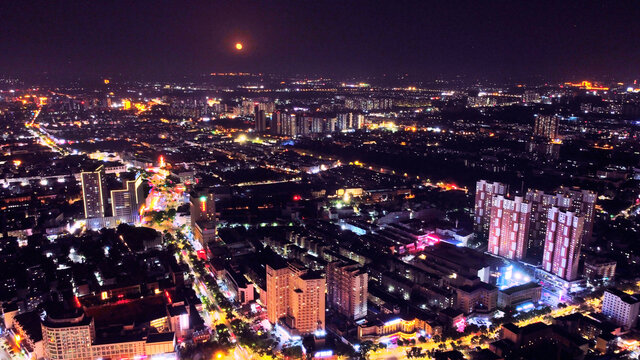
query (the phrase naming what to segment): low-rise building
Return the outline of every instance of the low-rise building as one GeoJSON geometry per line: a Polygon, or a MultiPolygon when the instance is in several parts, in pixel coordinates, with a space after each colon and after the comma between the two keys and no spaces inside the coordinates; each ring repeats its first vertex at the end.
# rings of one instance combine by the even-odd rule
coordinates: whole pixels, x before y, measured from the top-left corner
{"type": "Polygon", "coordinates": [[[499,290],[497,304],[499,308],[514,307],[520,304],[527,303],[537,303],[541,297],[542,287],[538,284],[534,282],[530,282],[525,284],[513,287],[507,289],[499,290]]]}
{"type": "Polygon", "coordinates": [[[475,284],[461,286],[456,288],[456,308],[467,314],[475,312],[487,313],[496,310],[498,294],[498,289],[494,286],[477,280],[475,284]]]}
{"type": "Polygon", "coordinates": [[[611,279],[615,276],[616,266],[617,265],[616,261],[611,260],[603,258],[595,257],[588,257],[584,262],[584,272],[583,270],[584,277],[590,280],[611,279]]]}
{"type": "Polygon", "coordinates": [[[358,339],[362,341],[366,340],[381,341],[391,338],[395,336],[407,338],[413,338],[417,335],[433,335],[442,333],[442,326],[435,320],[426,318],[425,316],[404,314],[400,315],[394,314],[387,314],[374,317],[367,317],[365,321],[358,326],[358,339]]]}

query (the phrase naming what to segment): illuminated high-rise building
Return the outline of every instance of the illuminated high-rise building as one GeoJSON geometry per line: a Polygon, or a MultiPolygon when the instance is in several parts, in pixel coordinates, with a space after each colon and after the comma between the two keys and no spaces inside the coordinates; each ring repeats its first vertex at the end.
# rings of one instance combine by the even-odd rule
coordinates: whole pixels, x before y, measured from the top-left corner
{"type": "Polygon", "coordinates": [[[319,117],[312,117],[311,133],[322,133],[325,127],[325,123],[326,119],[319,117]]]}
{"type": "Polygon", "coordinates": [[[81,183],[82,187],[85,218],[101,218],[107,216],[106,212],[107,206],[107,195],[105,177],[105,170],[103,165],[100,165],[92,171],[83,171],[81,174],[81,183]]]}
{"type": "Polygon", "coordinates": [[[551,140],[559,138],[559,131],[558,133],[559,125],[559,117],[556,115],[548,115],[536,114],[535,117],[534,132],[534,136],[551,140]]]}
{"type": "Polygon", "coordinates": [[[256,104],[255,109],[256,110],[262,110],[266,113],[273,113],[275,110],[275,103],[273,102],[268,101],[266,102],[260,102],[256,104]]]}
{"type": "Polygon", "coordinates": [[[587,242],[591,240],[592,236],[596,202],[598,197],[596,192],[588,190],[584,190],[577,188],[560,187],[556,193],[562,196],[558,198],[564,200],[558,203],[558,207],[572,212],[579,216],[584,218],[584,224],[583,228],[584,236],[583,240],[587,242]]]}
{"type": "Polygon", "coordinates": [[[284,134],[283,129],[285,120],[288,114],[283,111],[277,110],[272,113],[272,114],[270,126],[270,132],[275,135],[280,135],[284,134]]]}
{"type": "Polygon", "coordinates": [[[337,114],[336,125],[336,130],[340,131],[345,130],[351,129],[355,126],[353,126],[354,121],[353,113],[349,112],[350,113],[341,113],[337,114]]]}
{"type": "Polygon", "coordinates": [[[95,338],[95,330],[93,318],[85,315],[81,308],[63,309],[47,309],[47,315],[44,321],[41,323],[42,333],[43,342],[45,359],[59,359],[88,360],[92,359],[92,343],[95,338]]]}
{"type": "Polygon", "coordinates": [[[283,135],[289,136],[291,137],[295,137],[298,135],[297,116],[296,114],[290,113],[285,113],[282,120],[283,122],[283,135]]]}
{"type": "Polygon", "coordinates": [[[289,308],[286,319],[286,323],[302,335],[308,335],[316,332],[325,330],[325,314],[326,308],[325,301],[326,284],[325,280],[318,272],[308,271],[293,276],[289,291],[289,308]]]}
{"type": "Polygon", "coordinates": [[[583,228],[585,219],[569,211],[563,211],[556,207],[552,207],[549,211],[542,267],[547,272],[555,275],[565,280],[570,281],[577,279],[581,245],[584,234],[583,228]]]}
{"type": "Polygon", "coordinates": [[[526,194],[525,200],[531,204],[531,225],[530,238],[528,248],[532,247],[541,248],[544,244],[546,237],[548,215],[551,208],[555,207],[565,211],[570,211],[579,216],[583,217],[585,223],[583,228],[584,236],[583,240],[588,242],[591,237],[597,194],[591,191],[574,188],[568,188],[562,187],[553,193],[546,193],[540,190],[529,189],[526,194]]]}
{"type": "Polygon", "coordinates": [[[257,104],[252,100],[246,99],[244,99],[241,104],[240,109],[240,115],[245,116],[253,115],[257,104]]]}
{"type": "Polygon", "coordinates": [[[141,175],[138,174],[134,180],[125,180],[125,189],[115,190],[111,190],[111,194],[112,216],[130,216],[139,214],[140,208],[144,203],[145,199],[144,193],[142,185],[143,181],[141,175]]]}
{"type": "Polygon", "coordinates": [[[324,278],[319,273],[308,271],[302,266],[287,262],[283,259],[266,264],[266,293],[267,319],[273,324],[279,323],[285,325],[301,334],[311,334],[318,330],[325,330],[325,303],[326,283],[324,278]]]}
{"type": "Polygon", "coordinates": [[[512,200],[500,195],[493,197],[493,204],[491,210],[491,214],[488,251],[493,254],[514,260],[522,260],[526,255],[530,221],[530,205],[524,201],[522,197],[516,197],[512,200]]]}
{"type": "Polygon", "coordinates": [[[327,132],[332,133],[336,131],[336,126],[337,118],[333,117],[330,117],[325,119],[325,132],[327,132]]]}
{"type": "Polygon", "coordinates": [[[313,132],[313,118],[307,115],[298,112],[297,117],[297,124],[296,122],[297,129],[296,131],[298,136],[304,136],[308,135],[313,132]]]}
{"type": "Polygon", "coordinates": [[[357,320],[363,318],[367,315],[368,279],[368,274],[356,263],[350,263],[337,261],[327,264],[327,298],[328,306],[336,310],[341,314],[352,320],[357,320]]]}
{"type": "Polygon", "coordinates": [[[363,114],[356,114],[354,118],[354,122],[353,127],[356,129],[361,129],[365,124],[365,118],[363,114]]]}
{"type": "Polygon", "coordinates": [[[554,206],[557,206],[558,203],[556,194],[545,193],[544,191],[539,190],[529,189],[525,195],[525,199],[531,206],[530,232],[527,246],[529,249],[534,248],[542,248],[546,237],[547,223],[547,218],[549,210],[554,206]]]}
{"type": "Polygon", "coordinates": [[[477,232],[488,233],[490,223],[492,202],[494,196],[499,195],[507,195],[508,191],[508,185],[497,182],[489,182],[485,180],[479,180],[476,185],[475,205],[474,216],[474,225],[477,232]]]}
{"type": "Polygon", "coordinates": [[[633,296],[615,288],[605,290],[602,301],[602,314],[609,318],[613,323],[621,327],[625,330],[634,329],[638,321],[638,316],[640,312],[640,297],[636,296],[633,296]]]}
{"type": "MultiPolygon", "coordinates": [[[[41,344],[42,350],[37,349],[38,345],[32,350],[34,355],[42,352],[41,358],[48,360],[89,360],[110,358],[115,359],[124,359],[145,358],[167,353],[175,354],[175,334],[167,332],[160,334],[150,334],[146,337],[136,336],[111,337],[97,336],[93,318],[87,315],[79,305],[66,306],[62,304],[55,303],[47,305],[45,318],[38,323],[32,320],[29,324],[34,333],[36,327],[40,327],[42,338],[41,344]]],[[[188,324],[188,314],[180,319],[186,319],[188,324]]]]}
{"type": "Polygon", "coordinates": [[[527,104],[536,103],[540,103],[541,101],[541,96],[536,91],[530,90],[525,90],[524,95],[523,93],[522,99],[523,103],[527,104]]]}
{"type": "Polygon", "coordinates": [[[278,320],[286,316],[289,303],[289,288],[293,274],[292,270],[285,261],[271,263],[266,265],[266,293],[267,318],[272,324],[276,324],[278,320]]]}
{"type": "Polygon", "coordinates": [[[266,118],[265,111],[260,109],[259,109],[257,105],[254,112],[255,116],[255,128],[256,132],[261,133],[267,132],[266,131],[266,118]]]}
{"type": "Polygon", "coordinates": [[[207,190],[199,192],[195,191],[190,194],[190,205],[191,227],[195,239],[201,243],[206,251],[207,245],[210,241],[215,241],[216,237],[216,221],[215,198],[215,194],[211,191],[207,190]]]}
{"type": "Polygon", "coordinates": [[[216,221],[215,206],[215,195],[212,191],[206,190],[204,191],[195,191],[191,193],[190,199],[190,203],[191,225],[193,226],[195,222],[200,221],[216,221]]]}

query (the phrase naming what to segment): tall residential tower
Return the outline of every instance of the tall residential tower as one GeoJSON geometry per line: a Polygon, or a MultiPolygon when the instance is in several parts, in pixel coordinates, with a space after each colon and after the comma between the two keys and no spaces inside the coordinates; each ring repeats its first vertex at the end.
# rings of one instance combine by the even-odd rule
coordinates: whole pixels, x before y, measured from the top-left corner
{"type": "Polygon", "coordinates": [[[491,209],[494,196],[499,195],[506,196],[508,192],[508,186],[502,183],[496,182],[489,182],[485,180],[479,180],[476,185],[475,205],[474,216],[474,224],[476,231],[486,234],[489,230],[491,215],[491,209]]]}
{"type": "Polygon", "coordinates": [[[101,218],[107,216],[106,212],[107,208],[107,194],[105,178],[105,170],[103,165],[100,165],[92,171],[83,171],[81,174],[81,181],[83,196],[85,218],[101,218]]]}
{"type": "Polygon", "coordinates": [[[493,254],[514,260],[522,260],[526,255],[527,243],[529,235],[530,215],[531,205],[524,201],[522,197],[516,197],[512,200],[500,195],[493,197],[493,205],[491,209],[491,222],[490,226],[488,251],[493,254]]]}

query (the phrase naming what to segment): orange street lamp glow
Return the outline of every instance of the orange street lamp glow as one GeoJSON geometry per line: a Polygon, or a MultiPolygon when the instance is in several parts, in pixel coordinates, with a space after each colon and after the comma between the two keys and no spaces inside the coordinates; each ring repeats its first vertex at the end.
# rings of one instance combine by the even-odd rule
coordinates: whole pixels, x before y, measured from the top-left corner
{"type": "Polygon", "coordinates": [[[238,50],[242,50],[243,48],[243,44],[239,42],[235,44],[235,48],[238,50]]]}

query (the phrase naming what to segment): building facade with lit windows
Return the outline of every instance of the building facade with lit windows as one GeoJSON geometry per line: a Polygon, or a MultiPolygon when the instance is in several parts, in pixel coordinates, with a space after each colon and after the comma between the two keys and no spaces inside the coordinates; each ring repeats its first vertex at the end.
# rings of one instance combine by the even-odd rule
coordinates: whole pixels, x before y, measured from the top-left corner
{"type": "Polygon", "coordinates": [[[139,173],[134,180],[126,180],[124,189],[116,190],[111,190],[111,194],[112,216],[117,217],[139,215],[140,208],[144,203],[145,197],[142,185],[143,181],[141,176],[139,173]]]}
{"type": "Polygon", "coordinates": [[[557,190],[557,194],[562,195],[563,203],[558,203],[558,207],[572,212],[579,216],[584,218],[584,224],[583,229],[584,235],[583,240],[587,242],[591,241],[593,229],[593,225],[595,213],[595,208],[598,196],[596,192],[589,190],[585,190],[574,187],[561,187],[557,190]]]}
{"type": "Polygon", "coordinates": [[[104,166],[100,165],[92,171],[83,171],[80,175],[83,195],[84,211],[85,218],[101,218],[106,216],[107,197],[104,166]]]}
{"type": "Polygon", "coordinates": [[[640,308],[640,298],[637,296],[632,296],[614,288],[610,288],[605,291],[602,302],[602,314],[611,319],[616,325],[621,326],[626,330],[634,328],[637,324],[640,308]]]}
{"type": "Polygon", "coordinates": [[[334,309],[339,313],[352,320],[357,320],[367,316],[368,280],[368,274],[356,263],[336,262],[332,262],[327,265],[327,297],[329,307],[334,309]]]}
{"type": "Polygon", "coordinates": [[[272,113],[270,125],[270,132],[274,135],[283,135],[283,131],[284,123],[288,114],[286,112],[279,110],[277,110],[272,113]]]}
{"type": "Polygon", "coordinates": [[[114,337],[97,337],[93,318],[86,315],[81,308],[65,309],[53,308],[48,310],[46,318],[41,322],[41,329],[43,348],[43,358],[47,360],[83,360],[106,359],[127,359],[144,358],[155,355],[164,354],[174,355],[176,341],[174,331],[155,334],[148,334],[140,332],[114,337]]]}
{"type": "Polygon", "coordinates": [[[456,288],[456,304],[455,308],[458,309],[466,314],[470,314],[475,312],[482,313],[488,313],[496,309],[498,296],[498,290],[495,286],[482,282],[478,280],[475,284],[462,286],[456,288]]]}
{"type": "Polygon", "coordinates": [[[289,288],[293,272],[285,262],[276,262],[266,265],[266,300],[265,304],[267,308],[267,318],[272,324],[276,324],[278,320],[286,316],[289,303],[289,288]]]}
{"type": "Polygon", "coordinates": [[[617,263],[613,260],[605,259],[594,257],[588,257],[584,262],[584,267],[583,274],[585,278],[592,280],[602,279],[609,280],[614,278],[616,270],[617,263]]]}
{"type": "Polygon", "coordinates": [[[40,314],[38,311],[31,311],[15,315],[12,324],[13,325],[7,329],[13,334],[13,338],[16,344],[26,354],[26,358],[34,360],[39,359],[44,357],[44,343],[42,338],[42,334],[40,314]]]}
{"type": "Polygon", "coordinates": [[[216,221],[215,193],[209,190],[194,192],[190,193],[190,224],[195,240],[201,243],[205,251],[209,242],[215,241],[216,237],[216,230],[217,226],[216,221]]]}
{"type": "Polygon", "coordinates": [[[545,271],[565,280],[572,281],[578,278],[578,269],[582,240],[584,236],[583,228],[584,224],[584,217],[576,216],[573,212],[567,211],[563,211],[553,206],[549,211],[545,244],[542,262],[542,267],[545,271]]]}
{"type": "Polygon", "coordinates": [[[211,221],[215,222],[216,218],[215,195],[212,191],[206,190],[204,191],[190,193],[190,206],[191,226],[193,227],[196,221],[211,221]]]}
{"type": "Polygon", "coordinates": [[[575,214],[584,218],[585,224],[583,228],[585,235],[585,240],[591,236],[597,194],[591,191],[574,188],[567,188],[561,187],[555,192],[551,193],[547,193],[541,190],[529,189],[525,196],[525,200],[531,204],[531,221],[529,243],[529,247],[542,248],[546,239],[547,224],[549,211],[552,207],[556,207],[562,210],[574,212],[575,214]]]}
{"type": "Polygon", "coordinates": [[[92,359],[92,350],[91,346],[95,337],[95,330],[93,318],[85,315],[81,309],[76,308],[67,311],[48,309],[46,318],[42,323],[42,335],[44,343],[44,355],[45,359],[58,360],[88,360],[92,359]]]}
{"type": "Polygon", "coordinates": [[[438,322],[433,319],[428,319],[418,316],[389,314],[370,319],[358,325],[358,339],[362,341],[370,340],[381,342],[386,342],[394,338],[400,338],[413,339],[417,336],[430,336],[442,334],[442,327],[438,322]]]}
{"type": "Polygon", "coordinates": [[[260,109],[257,105],[254,110],[255,122],[255,131],[259,133],[263,133],[266,132],[266,117],[265,110],[260,109]]]}
{"type": "Polygon", "coordinates": [[[493,203],[491,210],[488,251],[493,254],[512,260],[521,260],[526,256],[527,244],[529,235],[530,217],[531,206],[521,197],[516,197],[513,199],[508,199],[501,195],[493,196],[493,203]]]}
{"type": "Polygon", "coordinates": [[[289,293],[290,297],[289,304],[289,310],[286,318],[286,322],[288,326],[294,329],[301,335],[308,335],[316,332],[325,330],[326,292],[326,281],[320,274],[316,272],[309,271],[293,277],[293,281],[289,293]]]}
{"type": "Polygon", "coordinates": [[[307,270],[303,267],[293,263],[287,263],[283,258],[278,261],[274,261],[266,265],[266,284],[267,292],[266,296],[267,318],[272,324],[280,324],[287,328],[289,334],[305,335],[320,331],[324,331],[325,327],[326,295],[326,280],[319,273],[307,270]]]}
{"type": "Polygon", "coordinates": [[[530,282],[525,284],[505,289],[498,290],[498,307],[503,309],[507,307],[515,307],[520,304],[527,303],[535,304],[541,300],[542,288],[537,282],[530,282]]]}
{"type": "Polygon", "coordinates": [[[559,139],[559,116],[555,115],[548,115],[536,114],[535,117],[534,132],[534,136],[550,140],[559,139]]]}
{"type": "Polygon", "coordinates": [[[493,201],[493,196],[500,195],[506,196],[508,192],[508,186],[505,184],[497,182],[489,182],[485,180],[481,180],[476,183],[475,205],[474,210],[474,226],[477,232],[488,233],[490,224],[492,203],[493,201]]]}
{"type": "Polygon", "coordinates": [[[545,242],[547,226],[547,218],[549,210],[554,206],[557,206],[558,203],[556,194],[547,193],[541,190],[529,189],[525,195],[525,199],[531,206],[530,232],[528,242],[528,248],[542,248],[545,242]]]}

